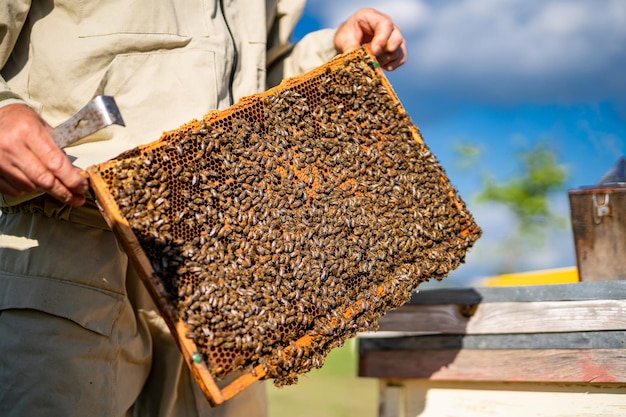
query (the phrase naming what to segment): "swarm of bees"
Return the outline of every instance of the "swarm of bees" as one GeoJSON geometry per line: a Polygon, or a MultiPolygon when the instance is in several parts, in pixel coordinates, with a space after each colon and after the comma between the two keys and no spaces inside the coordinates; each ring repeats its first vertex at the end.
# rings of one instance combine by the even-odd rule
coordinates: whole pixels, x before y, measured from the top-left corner
{"type": "Polygon", "coordinates": [[[412,290],[426,280],[443,278],[460,264],[481,232],[437,161],[431,153],[370,55],[363,49],[342,57],[309,75],[294,79],[270,92],[247,98],[225,112],[214,112],[166,134],[155,143],[124,154],[102,167],[102,174],[122,216],[126,219],[151,265],[151,273],[163,284],[168,302],[189,331],[183,336],[192,339],[213,377],[218,380],[234,371],[251,371],[261,364],[265,375],[279,385],[296,383],[298,375],[321,366],[328,352],[359,332],[376,329],[380,315],[408,301],[412,290]],[[295,341],[308,336],[311,342],[303,346],[295,341]]]}

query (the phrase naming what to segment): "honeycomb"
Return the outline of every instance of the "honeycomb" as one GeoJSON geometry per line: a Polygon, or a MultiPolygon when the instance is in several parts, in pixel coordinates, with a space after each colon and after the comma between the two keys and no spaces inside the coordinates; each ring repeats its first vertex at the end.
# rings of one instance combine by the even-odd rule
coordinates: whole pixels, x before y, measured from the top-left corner
{"type": "Polygon", "coordinates": [[[374,59],[365,48],[341,56],[308,74],[286,81],[273,90],[245,98],[225,111],[215,111],[165,134],[156,142],[134,149],[89,170],[93,186],[107,218],[137,266],[181,347],[191,346],[186,356],[191,366],[204,369],[195,375],[208,385],[236,372],[244,372],[250,380],[272,378],[277,386],[296,383],[298,375],[322,366],[329,351],[360,331],[374,331],[382,314],[406,302],[420,282],[443,278],[459,265],[481,232],[437,160],[426,145],[374,59]]]}

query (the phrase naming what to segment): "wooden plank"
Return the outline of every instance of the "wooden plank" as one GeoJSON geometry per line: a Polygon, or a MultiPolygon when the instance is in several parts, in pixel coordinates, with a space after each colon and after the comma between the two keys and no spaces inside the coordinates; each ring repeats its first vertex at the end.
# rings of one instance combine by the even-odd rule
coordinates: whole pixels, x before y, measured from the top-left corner
{"type": "Polygon", "coordinates": [[[547,383],[511,382],[504,383],[484,382],[405,380],[403,384],[406,391],[406,412],[409,417],[484,417],[489,416],[520,417],[623,417],[626,413],[626,386],[619,384],[547,383]]]}
{"type": "Polygon", "coordinates": [[[602,349],[615,349],[626,348],[626,331],[616,331],[584,332],[556,333],[509,334],[493,335],[431,335],[396,337],[358,337],[360,354],[370,350],[424,350],[447,349],[602,349]]]}
{"type": "Polygon", "coordinates": [[[359,358],[359,376],[392,379],[412,379],[482,381],[572,382],[601,383],[626,382],[626,349],[561,349],[539,350],[464,350],[445,349],[440,350],[373,350],[365,352],[359,358]]]}
{"type": "Polygon", "coordinates": [[[620,330],[626,329],[626,300],[588,300],[590,301],[489,303],[471,306],[445,305],[405,305],[383,316],[379,322],[381,331],[430,332],[453,334],[501,334],[620,330]]]}
{"type": "Polygon", "coordinates": [[[403,385],[386,383],[380,385],[380,392],[379,417],[407,417],[406,410],[406,391],[403,385]]]}
{"type": "Polygon", "coordinates": [[[433,304],[471,304],[501,302],[530,302],[553,301],[576,301],[606,299],[611,300],[619,300],[626,299],[626,281],[599,281],[597,282],[584,282],[565,284],[535,285],[529,286],[501,287],[484,287],[453,289],[437,289],[421,290],[413,293],[411,299],[408,304],[414,305],[433,304]]]}

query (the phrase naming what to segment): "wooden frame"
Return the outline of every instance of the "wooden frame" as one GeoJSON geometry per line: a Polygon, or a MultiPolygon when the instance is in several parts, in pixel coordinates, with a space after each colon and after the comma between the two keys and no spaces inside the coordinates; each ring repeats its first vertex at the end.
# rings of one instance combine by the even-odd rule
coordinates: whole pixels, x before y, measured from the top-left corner
{"type": "MultiPolygon", "coordinates": [[[[262,365],[256,366],[225,386],[219,386],[193,340],[186,337],[190,329],[182,320],[172,306],[166,290],[146,254],[142,249],[129,223],[122,213],[111,193],[110,187],[102,173],[120,161],[113,160],[94,167],[90,167],[87,171],[98,202],[105,218],[133,263],[166,321],[183,354],[184,358],[210,402],[214,405],[218,405],[228,400],[258,380],[264,378],[268,372],[262,365]]],[[[321,82],[328,72],[339,69],[346,65],[346,57],[356,57],[362,59],[371,58],[367,65],[371,67],[372,75],[379,77],[385,92],[394,100],[396,111],[400,114],[406,114],[391,86],[367,47],[339,56],[330,62],[299,77],[286,80],[274,89],[252,96],[241,99],[238,103],[223,111],[210,112],[204,119],[207,124],[224,119],[230,116],[239,110],[244,109],[280,91],[299,86],[316,78],[321,82]]],[[[295,341],[295,347],[286,340],[283,351],[288,357],[295,353],[292,349],[308,346],[315,340],[324,339],[322,334],[308,334],[295,341]]],[[[468,226],[459,232],[459,243],[480,235],[478,229],[468,213],[468,226]],[[472,230],[469,224],[471,219],[472,230]]],[[[364,300],[355,301],[343,311],[343,318],[352,318],[365,304],[364,300]]],[[[165,139],[151,143],[128,152],[126,156],[146,150],[154,150],[167,144],[165,139]]],[[[465,208],[462,202],[451,187],[444,191],[451,197],[452,205],[460,211],[465,208]]],[[[409,139],[423,144],[422,138],[416,126],[411,125],[409,139]]],[[[384,288],[392,286],[385,284],[372,290],[381,297],[392,292],[384,288]]],[[[341,325],[339,317],[330,321],[330,328],[336,330],[341,325]]],[[[201,121],[191,121],[185,128],[199,128],[201,121]]]]}

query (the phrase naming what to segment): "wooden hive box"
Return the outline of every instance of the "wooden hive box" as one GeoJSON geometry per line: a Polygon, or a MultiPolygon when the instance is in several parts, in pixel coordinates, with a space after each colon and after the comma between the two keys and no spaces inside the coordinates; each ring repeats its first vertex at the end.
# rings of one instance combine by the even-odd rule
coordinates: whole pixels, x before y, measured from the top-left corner
{"type": "Polygon", "coordinates": [[[425,417],[447,415],[474,417],[489,415],[558,417],[566,415],[583,417],[622,416],[626,407],[626,299],[626,280],[544,285],[427,290],[414,294],[409,303],[387,314],[380,322],[380,333],[359,336],[359,376],[379,378],[381,391],[380,417],[415,416],[425,417]]]}
{"type": "Polygon", "coordinates": [[[626,158],[621,157],[617,162],[600,180],[596,186],[573,189],[569,191],[569,197],[572,227],[576,252],[577,265],[581,281],[626,279],[626,212],[626,158]]]}

